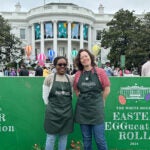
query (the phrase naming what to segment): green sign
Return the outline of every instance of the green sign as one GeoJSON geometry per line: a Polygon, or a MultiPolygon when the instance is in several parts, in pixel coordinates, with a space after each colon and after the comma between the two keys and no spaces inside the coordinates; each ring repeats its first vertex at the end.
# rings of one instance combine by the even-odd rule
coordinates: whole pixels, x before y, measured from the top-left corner
{"type": "Polygon", "coordinates": [[[125,55],[121,55],[120,58],[121,65],[120,63],[122,69],[123,68],[125,67],[125,55]]]}
{"type": "Polygon", "coordinates": [[[32,148],[35,144],[42,145],[43,147],[45,140],[45,133],[43,128],[44,110],[44,105],[42,100],[41,91],[43,80],[43,78],[31,78],[9,77],[4,77],[0,78],[0,112],[0,150],[32,150],[32,148]]]}
{"type": "Polygon", "coordinates": [[[149,150],[150,140],[150,123],[149,125],[150,119],[150,86],[149,81],[150,83],[150,78],[133,77],[129,78],[112,78],[114,77],[110,78],[111,82],[111,92],[106,102],[106,107],[105,111],[106,111],[105,117],[106,115],[105,125],[107,141],[109,149],[110,150],[149,150]]]}
{"type": "MultiPolygon", "coordinates": [[[[35,144],[39,145],[44,149],[46,135],[43,127],[45,107],[42,98],[42,86],[44,78],[30,77],[2,77],[0,80],[0,122],[0,150],[32,150],[35,144]]],[[[150,78],[132,77],[110,77],[111,85],[111,90],[110,94],[107,98],[105,106],[105,130],[106,138],[108,146],[108,150],[149,150],[150,132],[150,83],[150,78]]],[[[74,132],[68,136],[68,140],[67,149],[71,150],[71,144],[75,143],[78,147],[80,142],[82,146],[82,137],[79,124],[75,124],[74,132]]],[[[76,104],[76,98],[74,94],[73,103],[74,109],[76,104]]],[[[93,140],[93,149],[97,150],[95,142],[93,140]]],[[[59,149],[57,148],[57,141],[55,145],[55,150],[59,149]]]]}

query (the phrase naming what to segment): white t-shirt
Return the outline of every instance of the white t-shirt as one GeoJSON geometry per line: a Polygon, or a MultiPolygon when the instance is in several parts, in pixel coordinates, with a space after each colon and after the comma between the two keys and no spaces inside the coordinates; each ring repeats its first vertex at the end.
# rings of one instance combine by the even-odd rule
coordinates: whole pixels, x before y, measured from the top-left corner
{"type": "Polygon", "coordinates": [[[143,76],[147,76],[148,77],[149,76],[150,78],[150,61],[147,61],[144,65],[143,63],[141,75],[143,76]]]}

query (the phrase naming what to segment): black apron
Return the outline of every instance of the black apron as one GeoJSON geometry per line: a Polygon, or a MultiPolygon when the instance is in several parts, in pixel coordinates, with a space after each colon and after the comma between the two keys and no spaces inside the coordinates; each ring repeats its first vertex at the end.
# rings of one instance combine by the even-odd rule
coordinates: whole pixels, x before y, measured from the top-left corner
{"type": "Polygon", "coordinates": [[[67,75],[65,75],[68,81],[69,82],[64,82],[56,81],[56,75],[55,73],[53,84],[51,90],[49,94],[49,102],[46,108],[44,126],[46,133],[53,134],[67,134],[72,132],[73,130],[73,118],[72,99],[72,90],[70,82],[67,75]]]}
{"type": "Polygon", "coordinates": [[[78,82],[77,86],[80,92],[77,103],[75,113],[75,121],[80,124],[87,124],[91,125],[100,124],[104,122],[104,103],[102,97],[102,86],[95,69],[94,67],[94,73],[91,72],[93,71],[88,71],[82,72],[78,82]]]}

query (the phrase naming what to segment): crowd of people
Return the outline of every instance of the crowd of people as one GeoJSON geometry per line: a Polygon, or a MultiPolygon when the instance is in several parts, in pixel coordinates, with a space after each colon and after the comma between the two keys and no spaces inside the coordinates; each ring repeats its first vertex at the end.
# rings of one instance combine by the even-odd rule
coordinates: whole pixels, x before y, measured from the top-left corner
{"type": "Polygon", "coordinates": [[[35,68],[29,69],[31,68],[27,68],[25,64],[21,64],[20,68],[17,69],[13,67],[5,67],[3,71],[4,76],[42,76],[46,77],[47,76],[51,73],[51,69],[47,67],[43,66],[43,67],[39,65],[38,64],[35,68]]]}
{"type": "MultiPolygon", "coordinates": [[[[18,70],[14,67],[6,67],[3,69],[3,73],[2,71],[0,72],[4,75],[2,76],[40,76],[47,77],[49,74],[57,72],[56,71],[56,69],[52,64],[48,67],[44,66],[40,66],[38,63],[36,67],[31,69],[26,67],[26,65],[25,64],[21,64],[20,68],[18,70]]],[[[120,67],[115,67],[111,66],[109,62],[106,62],[105,66],[102,68],[107,72],[105,73],[109,76],[132,76],[133,74],[141,76],[139,75],[142,75],[143,77],[144,73],[138,74],[137,70],[133,69],[135,70],[124,69],[123,71],[120,67]]],[[[74,67],[67,67],[66,73],[70,75],[72,75],[76,73],[77,71],[77,67],[73,66],[74,67]]]]}
{"type": "MultiPolygon", "coordinates": [[[[6,67],[2,70],[4,71],[0,71],[2,75],[0,76],[40,76],[47,77],[49,74],[57,72],[56,71],[56,69],[53,64],[49,64],[51,65],[49,67],[43,66],[39,65],[41,64],[36,64],[38,65],[34,68],[27,68],[25,64],[21,64],[20,68],[18,69],[17,69],[14,67],[6,67]]],[[[67,70],[66,73],[72,75],[76,73],[77,69],[75,67],[71,68],[73,67],[68,68],[67,66],[67,70]]]]}
{"type": "Polygon", "coordinates": [[[107,76],[113,76],[117,77],[126,76],[141,76],[141,70],[138,70],[138,68],[131,68],[133,69],[124,68],[122,69],[121,67],[117,67],[111,66],[110,62],[106,62],[105,67],[104,65],[104,69],[106,72],[107,76]]]}
{"type": "MultiPolygon", "coordinates": [[[[56,69],[54,65],[52,64],[51,63],[49,67],[44,66],[40,66],[38,63],[37,66],[31,69],[26,67],[26,65],[25,64],[21,64],[20,68],[18,70],[14,67],[5,67],[2,72],[2,70],[0,70],[0,76],[40,76],[47,77],[49,74],[57,72],[56,71],[56,69]]],[[[148,54],[148,61],[144,63],[143,64],[140,68],[131,68],[133,69],[123,68],[122,70],[122,68],[118,66],[118,67],[111,66],[111,63],[109,62],[107,62],[101,66],[105,71],[108,77],[109,76],[118,76],[116,77],[123,76],[149,76],[150,74],[149,68],[150,66],[150,57],[148,54]]],[[[67,66],[66,74],[72,75],[76,73],[78,69],[77,68],[74,63],[73,66],[69,67],[67,66]]]]}

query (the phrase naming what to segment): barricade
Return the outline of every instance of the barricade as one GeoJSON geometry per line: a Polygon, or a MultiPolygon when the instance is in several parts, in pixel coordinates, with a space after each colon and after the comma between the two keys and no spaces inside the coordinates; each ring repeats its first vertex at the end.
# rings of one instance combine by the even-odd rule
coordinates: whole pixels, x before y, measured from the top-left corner
{"type": "MultiPolygon", "coordinates": [[[[44,149],[46,135],[44,131],[43,126],[45,106],[42,99],[42,86],[44,78],[42,77],[1,77],[0,80],[0,150],[30,150],[35,149],[36,146],[42,147],[44,149]]],[[[150,78],[134,77],[110,77],[111,85],[111,92],[106,101],[105,106],[105,132],[109,150],[149,150],[150,130],[150,78]]],[[[69,135],[67,149],[71,150],[71,142],[75,141],[75,143],[82,143],[82,138],[80,129],[79,125],[75,124],[75,128],[73,133],[69,135]]],[[[74,108],[76,103],[76,98],[74,95],[73,102],[74,108]]],[[[95,142],[93,142],[93,149],[96,150],[95,142]]]]}

